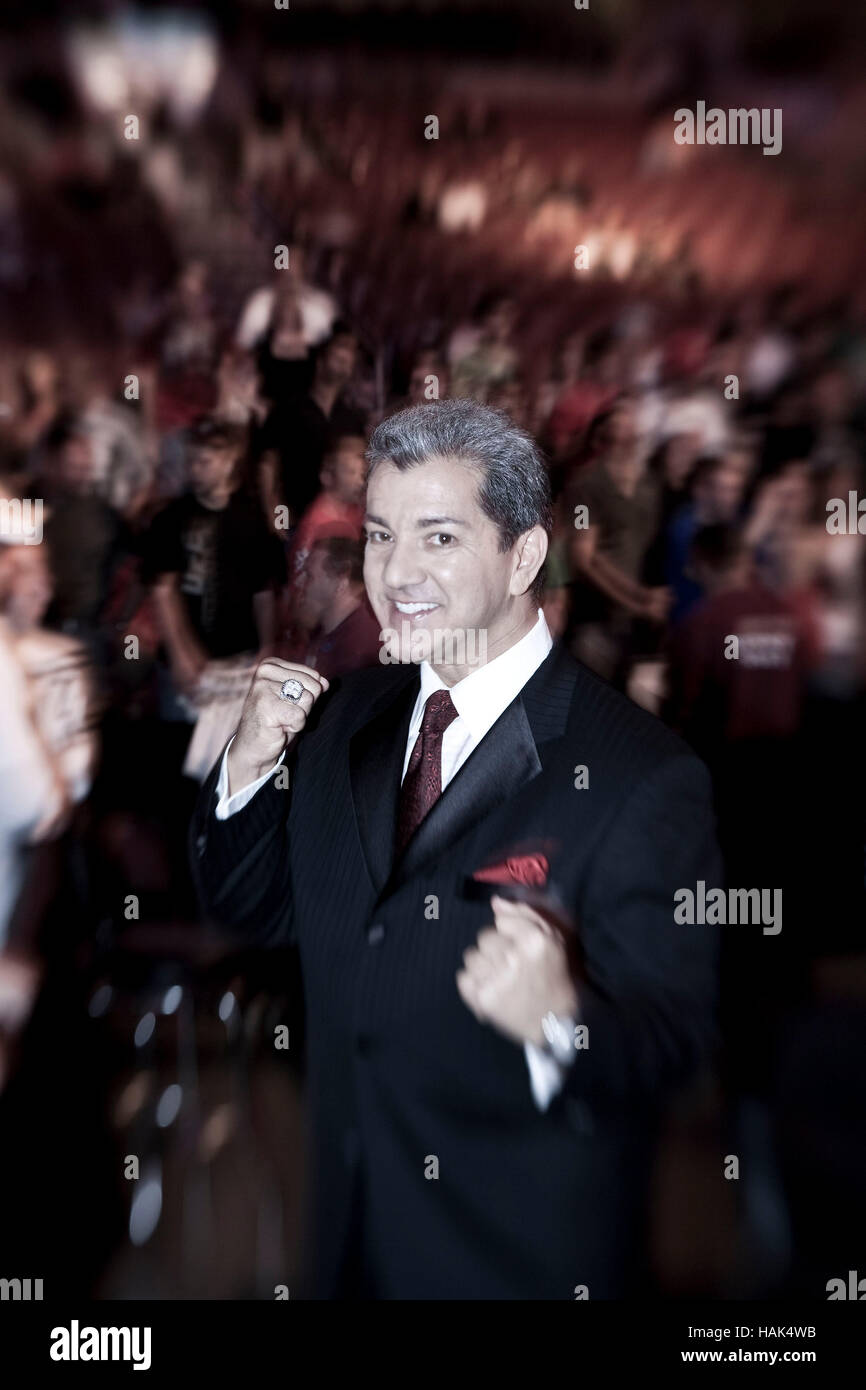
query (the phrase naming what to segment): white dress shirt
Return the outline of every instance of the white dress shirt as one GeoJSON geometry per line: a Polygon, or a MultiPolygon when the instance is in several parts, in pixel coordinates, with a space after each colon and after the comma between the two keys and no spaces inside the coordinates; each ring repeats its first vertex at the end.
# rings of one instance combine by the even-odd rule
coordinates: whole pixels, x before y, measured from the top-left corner
{"type": "MultiPolygon", "coordinates": [[[[415,742],[420,732],[426,701],[435,690],[448,689],[458,716],[443,733],[441,783],[443,792],[459,769],[546,658],[553,644],[542,610],[538,609],[537,622],[528,633],[499,656],[479,667],[449,688],[425,660],[420,667],[420,687],[410,722],[403,767],[404,778],[415,742]]],[[[527,1042],[524,1047],[533,1096],[540,1109],[545,1110],[562,1085],[563,1073],[556,1061],[540,1049],[527,1042]]],[[[230,742],[224,756],[217,785],[216,818],[226,819],[244,807],[275,772],[283,757],[262,777],[232,796],[228,796],[227,758],[230,742]]]]}

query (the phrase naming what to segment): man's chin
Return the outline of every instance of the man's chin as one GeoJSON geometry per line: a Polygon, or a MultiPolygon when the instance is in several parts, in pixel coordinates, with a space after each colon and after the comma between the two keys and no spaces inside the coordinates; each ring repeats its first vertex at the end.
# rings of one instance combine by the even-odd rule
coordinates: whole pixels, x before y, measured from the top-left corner
{"type": "Polygon", "coordinates": [[[382,644],[381,660],[386,664],[417,664],[431,659],[434,643],[434,628],[428,625],[429,619],[438,616],[438,610],[420,619],[395,613],[389,606],[387,621],[380,630],[380,640],[382,644]]]}
{"type": "Polygon", "coordinates": [[[415,629],[406,619],[395,626],[383,626],[380,630],[380,659],[383,664],[419,664],[426,658],[429,641],[425,636],[423,629],[415,629]]]}
{"type": "Polygon", "coordinates": [[[382,627],[380,631],[381,650],[379,659],[385,664],[419,664],[426,661],[436,668],[471,669],[487,661],[487,629],[449,628],[440,616],[441,610],[436,610],[421,621],[402,618],[395,624],[382,627]]]}

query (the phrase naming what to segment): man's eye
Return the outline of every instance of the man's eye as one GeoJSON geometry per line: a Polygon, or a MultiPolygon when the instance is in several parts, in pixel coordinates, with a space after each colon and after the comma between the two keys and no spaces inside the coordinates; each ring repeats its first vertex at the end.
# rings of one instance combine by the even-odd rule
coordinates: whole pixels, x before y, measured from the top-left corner
{"type": "Polygon", "coordinates": [[[366,530],[366,539],[375,543],[381,543],[389,539],[388,533],[381,531],[374,531],[366,530]]]}
{"type": "Polygon", "coordinates": [[[454,539],[453,535],[449,533],[440,532],[434,534],[431,538],[438,547],[448,546],[454,539]]]}

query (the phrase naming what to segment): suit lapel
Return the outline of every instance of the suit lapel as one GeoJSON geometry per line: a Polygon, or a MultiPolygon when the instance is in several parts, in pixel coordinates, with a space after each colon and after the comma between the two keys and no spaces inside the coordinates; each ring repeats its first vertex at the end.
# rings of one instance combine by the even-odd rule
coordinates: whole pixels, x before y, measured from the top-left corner
{"type": "MultiPolygon", "coordinates": [[[[564,735],[577,671],[576,664],[561,647],[556,646],[458,771],[418,829],[388,878],[385,893],[391,893],[426,864],[439,860],[454,843],[516,793],[543,769],[539,746],[564,735]]],[[[406,724],[399,750],[398,781],[405,751],[406,724]]]]}
{"type": "Polygon", "coordinates": [[[393,891],[425,865],[441,858],[453,843],[515,793],[541,770],[541,763],[522,701],[519,696],[504,712],[459,770],[418,828],[397,864],[388,885],[388,891],[393,891]]]}
{"type": "Polygon", "coordinates": [[[349,749],[350,779],[359,833],[371,878],[377,893],[381,892],[391,870],[395,835],[397,805],[410,721],[420,684],[418,668],[412,667],[384,705],[351,739],[349,749]]]}
{"type": "Polygon", "coordinates": [[[564,735],[579,667],[560,645],[555,644],[549,655],[455,775],[410,842],[396,866],[393,857],[399,791],[409,726],[421,679],[414,667],[367,723],[351,737],[349,750],[350,778],[359,833],[371,880],[381,900],[427,864],[439,858],[463,835],[542,771],[545,744],[564,735]]]}

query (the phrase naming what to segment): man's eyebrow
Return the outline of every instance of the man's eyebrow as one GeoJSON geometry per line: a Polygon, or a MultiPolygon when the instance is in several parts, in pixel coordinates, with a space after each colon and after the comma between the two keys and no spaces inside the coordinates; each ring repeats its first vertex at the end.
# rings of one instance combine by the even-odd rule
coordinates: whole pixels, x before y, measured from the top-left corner
{"type": "MultiPolygon", "coordinates": [[[[464,521],[456,518],[444,516],[437,516],[433,517],[420,518],[416,523],[416,529],[424,529],[432,525],[448,524],[461,526],[468,524],[464,521]]],[[[367,513],[365,516],[365,521],[384,526],[390,529],[387,522],[383,518],[367,513]]]]}

